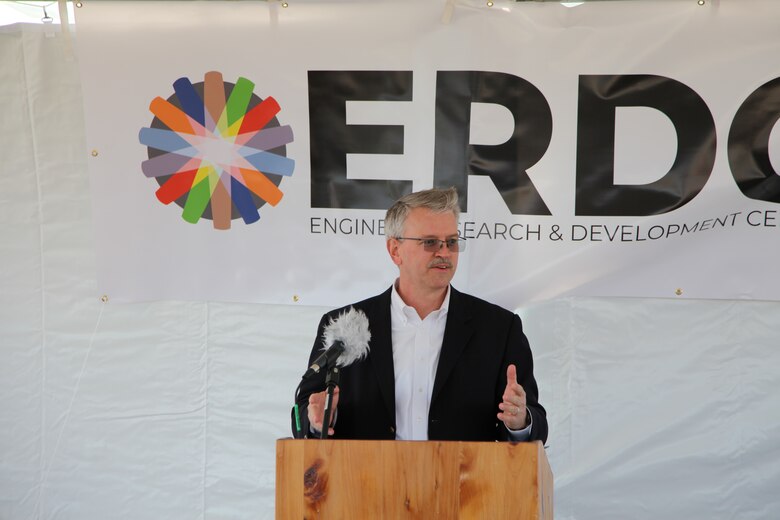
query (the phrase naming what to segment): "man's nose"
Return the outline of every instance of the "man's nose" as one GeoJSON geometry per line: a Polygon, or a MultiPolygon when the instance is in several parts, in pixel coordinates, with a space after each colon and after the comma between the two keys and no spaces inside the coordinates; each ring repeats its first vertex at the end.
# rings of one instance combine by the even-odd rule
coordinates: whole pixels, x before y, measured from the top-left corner
{"type": "Polygon", "coordinates": [[[452,253],[447,245],[445,241],[440,241],[439,244],[439,248],[437,252],[437,256],[449,257],[452,253]]]}

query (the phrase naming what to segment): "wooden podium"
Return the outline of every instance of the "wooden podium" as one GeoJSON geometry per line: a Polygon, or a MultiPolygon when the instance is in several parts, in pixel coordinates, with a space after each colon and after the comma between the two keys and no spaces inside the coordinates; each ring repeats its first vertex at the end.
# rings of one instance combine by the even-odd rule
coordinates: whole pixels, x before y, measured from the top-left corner
{"type": "Polygon", "coordinates": [[[362,520],[414,518],[423,519],[553,519],[553,478],[542,443],[474,442],[303,440],[283,439],[277,441],[276,460],[276,519],[353,519],[362,520]]]}

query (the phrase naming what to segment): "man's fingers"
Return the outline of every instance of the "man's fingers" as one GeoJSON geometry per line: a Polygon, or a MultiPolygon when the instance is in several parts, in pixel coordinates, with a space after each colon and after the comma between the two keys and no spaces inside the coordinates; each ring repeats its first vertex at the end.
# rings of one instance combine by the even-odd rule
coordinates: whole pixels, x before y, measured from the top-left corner
{"type": "MultiPolygon", "coordinates": [[[[336,386],[333,393],[331,405],[331,423],[335,417],[335,411],[337,407],[339,398],[339,388],[340,387],[336,386]]],[[[325,408],[327,401],[327,391],[322,392],[323,396],[323,404],[322,415],[324,419],[325,408]]]]}
{"type": "MultiPolygon", "coordinates": [[[[325,409],[327,401],[327,391],[317,392],[309,396],[308,416],[310,424],[318,431],[322,431],[324,418],[325,409]]],[[[338,402],[339,394],[339,386],[334,389],[331,408],[331,425],[335,417],[335,413],[338,402]]],[[[329,428],[329,434],[333,435],[333,428],[329,428]]]]}
{"type": "Polygon", "coordinates": [[[507,367],[507,384],[502,398],[502,402],[498,404],[501,411],[497,414],[498,418],[506,424],[509,428],[514,430],[521,429],[526,421],[526,397],[523,387],[517,383],[517,371],[515,365],[511,364],[507,367]]]}
{"type": "Polygon", "coordinates": [[[502,397],[504,401],[509,401],[517,404],[521,400],[525,401],[526,394],[522,386],[518,384],[514,384],[511,388],[508,387],[502,397]]]}
{"type": "Polygon", "coordinates": [[[527,401],[525,393],[521,386],[517,385],[514,393],[510,395],[507,401],[512,404],[524,407],[527,401]]]}

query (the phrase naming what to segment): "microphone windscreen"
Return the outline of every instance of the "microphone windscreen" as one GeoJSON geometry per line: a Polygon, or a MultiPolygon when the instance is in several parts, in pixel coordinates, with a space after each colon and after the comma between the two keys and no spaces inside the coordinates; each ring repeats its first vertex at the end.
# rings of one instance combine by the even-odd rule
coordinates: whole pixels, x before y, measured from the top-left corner
{"type": "Polygon", "coordinates": [[[335,319],[331,319],[324,329],[323,340],[326,350],[336,341],[342,341],[345,347],[344,351],[335,363],[342,368],[365,357],[368,353],[371,335],[369,329],[369,321],[364,312],[350,307],[347,311],[343,312],[335,319]]]}

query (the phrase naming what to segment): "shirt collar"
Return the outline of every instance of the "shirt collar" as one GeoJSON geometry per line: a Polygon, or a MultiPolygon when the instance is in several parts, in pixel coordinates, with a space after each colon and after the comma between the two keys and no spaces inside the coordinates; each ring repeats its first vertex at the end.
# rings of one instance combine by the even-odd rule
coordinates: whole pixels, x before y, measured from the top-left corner
{"type": "MultiPolygon", "coordinates": [[[[392,286],[391,299],[391,315],[404,318],[404,323],[408,322],[410,318],[420,319],[415,309],[404,302],[397,289],[399,279],[396,279],[392,286]]],[[[451,286],[448,285],[445,297],[439,309],[432,312],[430,316],[436,319],[445,319],[448,313],[451,291],[451,286]]]]}

